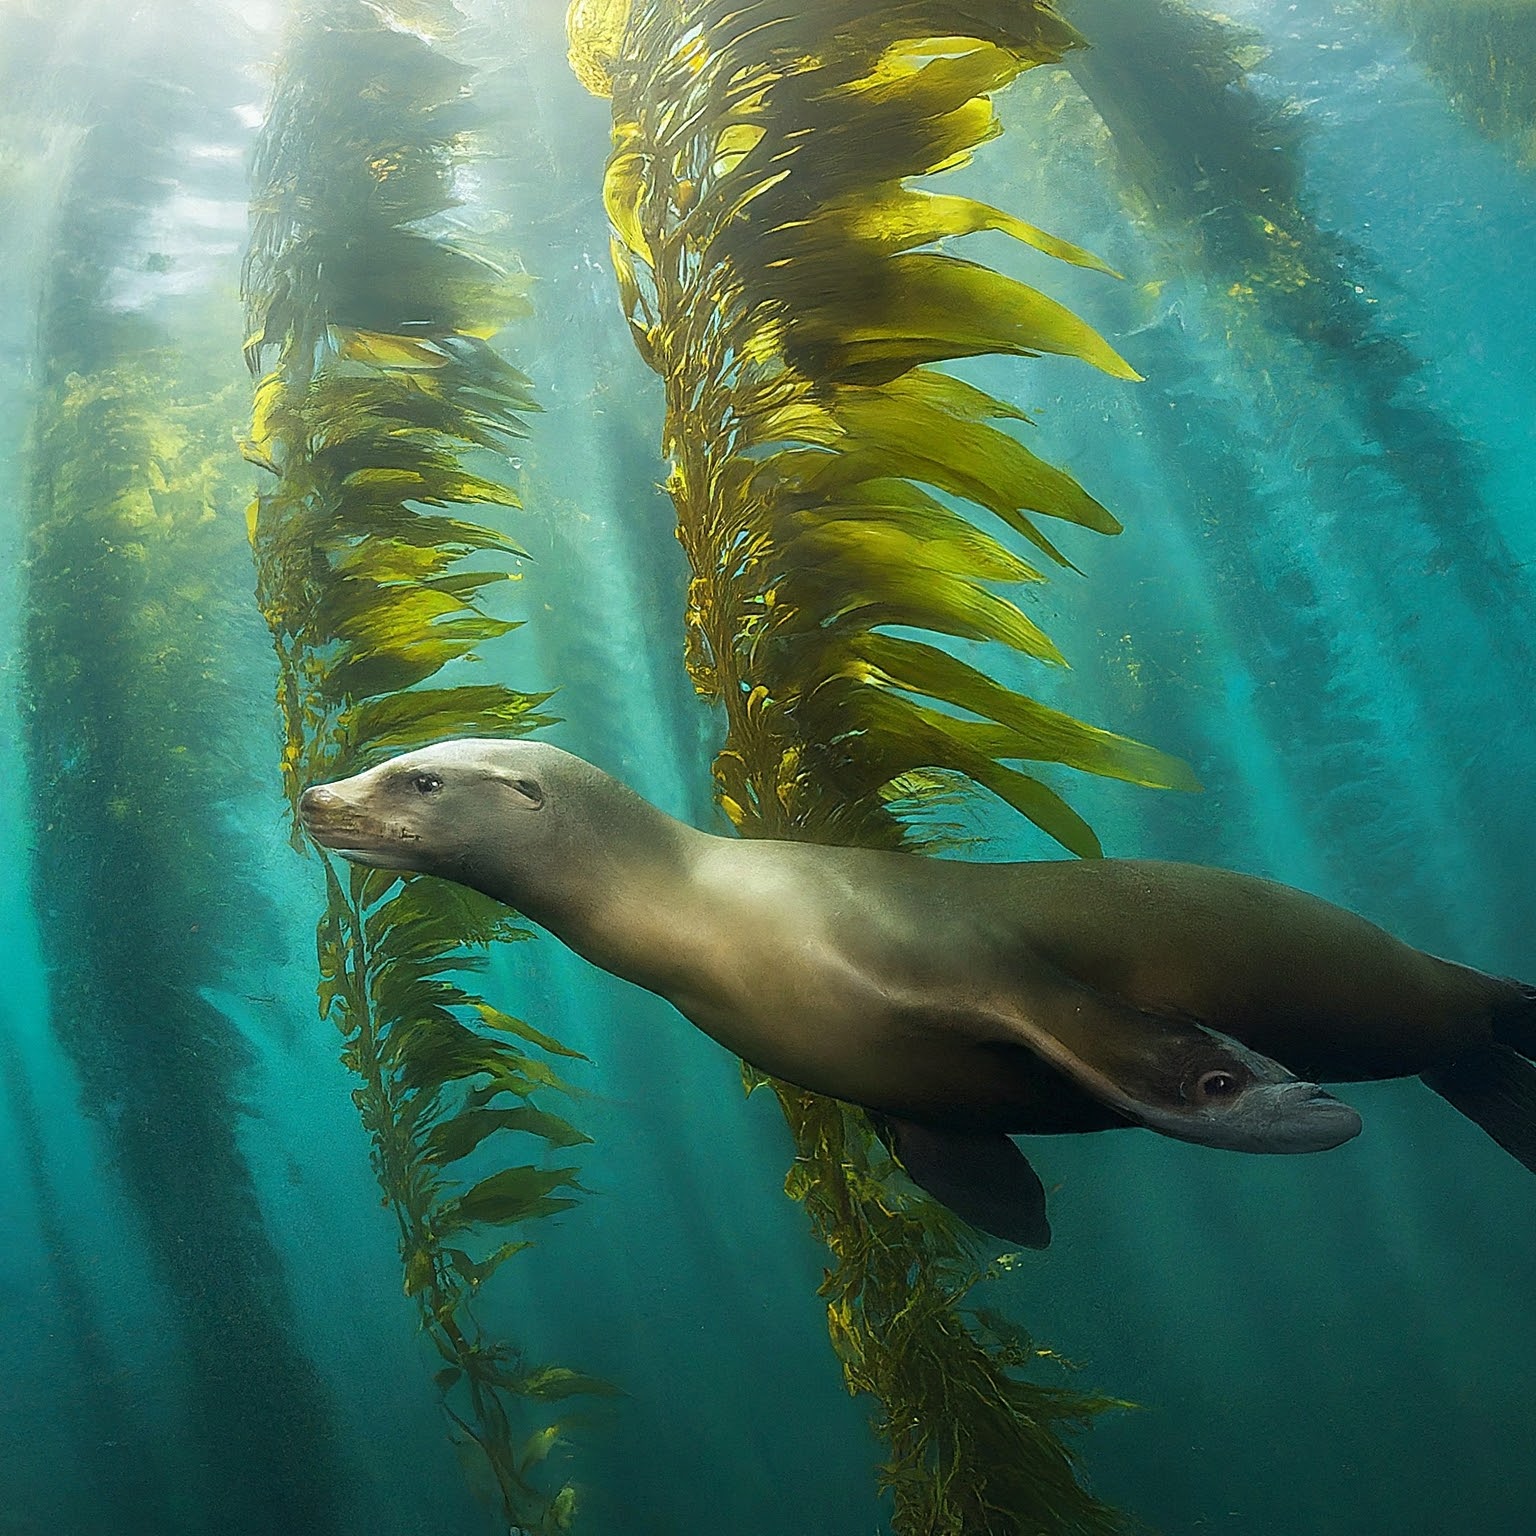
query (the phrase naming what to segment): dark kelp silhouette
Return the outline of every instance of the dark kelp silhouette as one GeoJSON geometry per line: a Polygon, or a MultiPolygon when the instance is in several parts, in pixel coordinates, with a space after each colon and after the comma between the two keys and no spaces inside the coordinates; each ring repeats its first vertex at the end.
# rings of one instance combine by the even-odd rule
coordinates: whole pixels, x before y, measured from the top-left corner
{"type": "MultiPolygon", "coordinates": [[[[289,36],[255,168],[254,217],[246,270],[247,359],[258,381],[247,457],[273,475],[250,512],[259,599],[279,657],[283,779],[291,803],[308,783],[344,776],[382,757],[450,735],[519,735],[546,723],[541,697],[494,683],[436,683],[439,672],[518,627],[484,611],[481,594],[508,579],[507,559],[520,553],[503,532],[460,515],[466,506],[519,504],[511,488],[469,468],[470,457],[498,455],[534,406],[528,381],[485,341],[525,307],[519,283],[460,245],[437,219],[456,204],[455,179],[470,148],[469,71],[444,50],[458,20],[454,6],[327,0],[301,7],[289,36]]],[[[530,937],[498,905],[448,884],[344,867],[323,854],[328,902],[318,930],[321,1011],[338,1025],[379,1182],[399,1225],[405,1289],[443,1363],[434,1380],[457,1439],[479,1447],[499,1517],[520,1534],[569,1529],[577,1498],[569,1483],[550,1488],[542,1466],[564,1429],[555,1401],[612,1389],[563,1366],[536,1366],[478,1322],[473,1300],[502,1263],[532,1244],[508,1233],[575,1204],[577,1167],[485,1164],[509,1132],[561,1151],[591,1140],[532,1099],[565,1088],[548,1059],[578,1054],[494,1006],[463,982],[491,942],[530,937]],[[454,1168],[477,1153],[472,1183],[454,1168]]]]}
{"type": "Polygon", "coordinates": [[[1309,346],[1336,408],[1352,416],[1367,441],[1379,447],[1371,464],[1390,479],[1429,537],[1425,569],[1465,588],[1469,603],[1509,603],[1523,590],[1500,537],[1484,512],[1479,451],[1426,399],[1421,360],[1386,323],[1373,296],[1381,276],[1368,254],[1345,236],[1324,228],[1309,208],[1301,164],[1305,125],[1295,111],[1260,94],[1248,80],[1255,55],[1262,56],[1258,35],[1175,0],[1070,0],[1066,11],[1092,37],[1092,46],[1072,55],[1069,67],[1111,133],[1117,162],[1134,207],[1151,225],[1175,231],[1192,244],[1214,290],[1254,310],[1275,333],[1292,335],[1309,346]]]}
{"type": "MultiPolygon", "coordinates": [[[[0,1114],[14,1130],[45,1261],[35,1285],[45,1312],[56,1325],[48,1331],[63,1364],[54,1412],[73,1448],[71,1484],[65,1492],[81,1510],[132,1509],[140,1523],[133,1532],[178,1530],[165,1493],[175,1474],[163,1447],[144,1434],[131,1383],[100,1367],[112,1347],[108,1315],[93,1292],[89,1265],[71,1228],[73,1215],[44,1126],[43,1115],[19,1041],[15,1017],[6,1016],[0,1026],[0,1114]]],[[[75,1522],[82,1525],[93,1514],[74,1515],[75,1522]]]]}
{"type": "Polygon", "coordinates": [[[1444,88],[1455,106],[1489,137],[1506,145],[1522,166],[1536,166],[1536,29],[1528,0],[1372,0],[1373,8],[1405,34],[1413,55],[1444,88]]]}
{"type": "MultiPolygon", "coordinates": [[[[235,1029],[202,990],[221,985],[237,949],[263,930],[263,896],[229,845],[224,808],[243,786],[232,739],[242,720],[226,679],[243,597],[236,571],[241,530],[229,437],[238,413],[236,390],[184,364],[157,323],[122,299],[123,286],[154,266],[153,214],[179,183],[181,146],[211,131],[232,87],[219,49],[194,62],[200,76],[168,75],[160,26],[144,27],[125,53],[104,51],[75,72],[23,54],[50,88],[49,111],[79,111],[77,144],[58,192],[40,321],[35,408],[28,467],[23,719],[37,849],[33,879],[49,976],[52,1027],[73,1065],[168,1302],[161,1371],[186,1392],[190,1439],[176,1475],[193,1481],[162,1529],[183,1529],[191,1504],[216,1504],[231,1533],[336,1530],[335,1439],[319,1379],[296,1345],[283,1272],[238,1143],[246,1064],[235,1029]]],[[[159,16],[168,29],[186,18],[169,6],[159,16]]]]}
{"type": "MultiPolygon", "coordinates": [[[[1097,854],[1095,835],[1058,794],[1012,762],[1049,762],[1147,785],[1192,785],[1187,769],[1160,753],[1042,706],[910,631],[1001,644],[1047,664],[1063,661],[1054,644],[997,586],[1044,580],[1037,560],[1069,567],[1041,518],[1113,534],[1119,523],[1068,475],[1034,456],[1004,425],[1025,420],[1015,408],[926,365],[981,353],[1075,355],[1121,378],[1135,375],[1098,334],[1043,293],[932,246],[942,238],[997,229],[1060,259],[1095,268],[1093,256],[992,206],[911,188],[906,180],[961,162],[999,127],[988,94],[1073,45],[1074,35],[1047,9],[1027,4],[729,3],[579,0],[571,9],[572,63],[582,80],[614,101],[614,146],[605,184],[622,303],[640,353],[665,382],[669,483],[691,569],[686,660],[698,691],[723,706],[728,739],[714,766],[719,802],[742,833],[897,847],[922,842],[911,813],[966,781],[987,787],[1074,853],[1097,854]],[[989,513],[1035,551],[1027,561],[980,525],[989,513]]],[[[830,1330],[850,1388],[876,1397],[898,1532],[1110,1532],[1121,1520],[1079,1486],[1060,1429],[1089,1419],[1106,1401],[1017,1375],[1037,1354],[1019,1328],[962,1300],[977,1276],[963,1237],[939,1209],[910,1195],[863,1114],[775,1082],[799,1155],[786,1183],[836,1257],[825,1284],[830,1330]]]]}

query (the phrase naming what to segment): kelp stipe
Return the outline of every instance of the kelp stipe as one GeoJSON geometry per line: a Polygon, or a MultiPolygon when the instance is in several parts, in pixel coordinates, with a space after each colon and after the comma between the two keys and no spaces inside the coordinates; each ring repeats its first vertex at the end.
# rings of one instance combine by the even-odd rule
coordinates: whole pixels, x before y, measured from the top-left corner
{"type": "MultiPolygon", "coordinates": [[[[21,158],[37,152],[29,129],[52,122],[57,152],[49,221],[37,310],[24,507],[26,583],[21,620],[21,724],[50,1030],[70,1062],[105,1156],[110,1195],[123,1197],[124,1247],[142,1242],[161,1311],[153,1334],[121,1336],[122,1309],[109,1304],[98,1321],[113,1347],[132,1349],[140,1375],[121,1392],[91,1383],[101,1407],[118,1397],[126,1438],[81,1455],[81,1481],[101,1475],[100,1496],[142,1488],[138,1514],[169,1534],[199,1529],[211,1504],[232,1536],[300,1528],[324,1536],[341,1529],[336,1433],[322,1381],[301,1347],[287,1276],[240,1142],[252,1062],[236,1026],[210,998],[275,923],[261,882],[231,835],[229,807],[253,787],[240,760],[242,626],[248,615],[233,434],[243,409],[237,376],[192,358],[185,339],[239,334],[208,299],[220,276],[190,260],[163,291],[156,280],[157,224],[174,195],[237,196],[218,167],[238,161],[225,109],[237,65],[220,38],[173,58],[165,45],[181,17],[169,6],[120,27],[104,13],[87,52],[5,56],[8,109],[17,114],[21,158]],[[142,1387],[165,1391],[186,1428],[181,1444],[167,1444],[142,1387]],[[188,166],[183,150],[196,140],[231,151],[188,166]],[[114,60],[106,86],[96,62],[114,60]],[[38,80],[16,77],[25,58],[38,80]]],[[[59,1235],[83,1244],[90,1239],[69,1210],[59,1235]]]]}
{"type": "MultiPolygon", "coordinates": [[[[1032,65],[1059,58],[1075,37],[1051,11],[1030,4],[714,3],[656,0],[611,3],[577,0],[570,13],[572,66],[589,86],[614,97],[614,148],[605,185],[621,299],[641,356],[665,381],[669,483],[691,569],[686,660],[699,692],[722,703],[729,729],[715,768],[719,802],[742,833],[897,847],[923,840],[901,814],[964,779],[988,788],[1073,852],[1097,854],[1094,833],[1060,796],[1011,762],[1046,761],[1149,785],[1192,787],[1187,768],[1160,753],[1042,706],[927,641],[888,633],[892,627],[1003,645],[1048,664],[1063,660],[1051,641],[995,584],[1042,581],[1044,575],[954,506],[989,512],[1051,564],[1070,564],[1037,521],[1048,516],[1106,534],[1119,524],[1072,479],[993,423],[1024,420],[1013,407],[926,365],[981,353],[1069,354],[1122,378],[1133,372],[1094,330],[1042,293],[932,246],[943,237],[996,229],[1079,266],[1100,266],[1090,254],[992,206],[910,188],[906,180],[959,163],[998,129],[989,95],[1032,65]]],[[[787,1184],[836,1258],[824,1284],[830,1329],[850,1390],[876,1396],[898,1532],[1109,1533],[1124,1521],[1081,1488],[1061,1433],[1111,1404],[1016,1374],[1039,1356],[1019,1330],[962,1302],[978,1275],[969,1242],[947,1215],[905,1186],[862,1113],[775,1082],[798,1151],[787,1184]]]]}
{"type": "MultiPolygon", "coordinates": [[[[510,539],[460,512],[476,504],[518,505],[511,488],[468,467],[477,450],[499,451],[534,407],[529,384],[486,341],[524,306],[516,281],[459,245],[443,223],[470,147],[469,71],[442,50],[458,16],[451,4],[390,6],[330,0],[297,10],[257,158],[246,284],[249,363],[258,381],[247,457],[276,477],[250,510],[259,600],[279,653],[284,782],[291,803],[306,786],[446,735],[521,735],[547,722],[540,697],[494,683],[424,685],[517,626],[486,614],[480,594],[509,577],[510,539]],[[501,556],[501,567],[466,564],[472,556],[501,556]]],[[[610,1388],[563,1366],[534,1366],[476,1321],[473,1299],[505,1261],[531,1245],[508,1232],[573,1205],[578,1168],[508,1165],[468,1182],[451,1170],[511,1134],[563,1150],[591,1140],[533,1098],[565,1089],[548,1058],[577,1055],[461,984],[492,941],[529,937],[498,904],[444,883],[338,866],[323,854],[328,901],[318,932],[321,1010],[343,1032],[343,1062],[362,1079],[353,1097],[372,1142],[374,1167],[399,1227],[405,1289],[443,1363],[435,1379],[456,1436],[482,1451],[500,1516],[514,1532],[549,1533],[572,1526],[577,1492],[540,1471],[563,1430],[549,1403],[610,1388]]]]}

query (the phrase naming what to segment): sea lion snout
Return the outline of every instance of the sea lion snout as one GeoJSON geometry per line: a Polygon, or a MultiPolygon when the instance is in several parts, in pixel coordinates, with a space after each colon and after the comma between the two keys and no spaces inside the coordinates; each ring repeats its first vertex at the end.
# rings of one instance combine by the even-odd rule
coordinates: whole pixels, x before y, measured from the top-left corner
{"type": "Polygon", "coordinates": [[[307,788],[301,795],[298,804],[300,819],[310,836],[324,845],[336,846],[335,840],[338,836],[361,833],[365,828],[368,820],[356,805],[332,785],[317,785],[307,788]]]}
{"type": "Polygon", "coordinates": [[[410,847],[422,839],[403,816],[386,814],[383,808],[370,805],[370,790],[374,787],[367,773],[338,783],[309,786],[301,795],[297,806],[304,829],[315,843],[356,863],[383,868],[410,869],[418,867],[410,847]]]}
{"type": "Polygon", "coordinates": [[[299,812],[306,821],[322,818],[345,807],[346,802],[328,785],[317,785],[307,788],[302,794],[299,801],[299,812]]]}

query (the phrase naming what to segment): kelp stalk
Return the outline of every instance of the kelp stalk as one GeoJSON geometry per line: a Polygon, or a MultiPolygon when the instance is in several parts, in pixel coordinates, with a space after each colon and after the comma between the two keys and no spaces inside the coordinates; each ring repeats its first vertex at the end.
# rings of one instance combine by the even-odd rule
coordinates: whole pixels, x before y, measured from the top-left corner
{"type": "MultiPolygon", "coordinates": [[[[456,205],[473,123],[468,70],[443,50],[458,16],[451,5],[411,5],[409,16],[357,0],[301,6],[290,36],[255,168],[253,231],[247,263],[248,360],[258,380],[248,457],[274,476],[250,512],[260,603],[277,646],[286,794],[448,735],[519,735],[546,723],[541,697],[494,683],[438,682],[438,675],[517,627],[486,612],[482,595],[506,581],[519,550],[504,534],[463,514],[474,505],[518,505],[511,487],[471,470],[469,459],[500,454],[534,406],[529,384],[487,341],[525,306],[517,282],[465,246],[443,216],[456,205]]],[[[467,1183],[451,1170],[523,1137],[557,1150],[590,1140],[533,1098],[565,1088],[547,1059],[577,1054],[490,1004],[464,983],[491,942],[529,937],[498,904],[442,882],[337,866],[323,854],[328,904],[318,930],[321,1011],[337,1023],[384,1198],[398,1221],[405,1288],[442,1363],[435,1380],[456,1437],[480,1448],[500,1517],[513,1532],[554,1532],[572,1525],[577,1493],[569,1484],[550,1489],[542,1466],[563,1430],[551,1402],[606,1387],[565,1367],[531,1365],[478,1322],[473,1299],[505,1261],[532,1244],[506,1234],[575,1204],[576,1166],[500,1165],[467,1183]]]]}
{"type": "MultiPolygon", "coordinates": [[[[1001,684],[957,655],[955,641],[995,642],[1046,665],[1064,658],[1002,586],[1043,582],[1045,565],[1071,566],[1040,518],[1108,535],[1119,523],[1069,475],[1034,456],[1006,426],[1025,420],[1016,408],[928,365],[985,353],[1074,355],[1120,378],[1134,373],[1091,327],[1036,289],[934,247],[943,238],[998,230],[1063,261],[1097,268],[1092,255],[993,206],[915,188],[908,179],[956,165],[999,129],[989,94],[1073,45],[1073,33],[1042,5],[844,1],[816,4],[635,0],[620,30],[623,6],[578,0],[570,15],[573,64],[583,79],[614,97],[614,147],[605,184],[621,298],[640,354],[665,382],[669,484],[691,568],[686,661],[698,691],[723,705],[728,735],[714,766],[719,802],[742,834],[910,848],[924,835],[907,817],[969,781],[993,792],[1074,853],[1097,854],[1093,831],[1052,787],[1014,763],[1052,763],[1148,785],[1192,785],[1187,768],[1156,751],[1071,718],[1001,684]],[[988,513],[1028,551],[1029,559],[978,523],[988,513]]],[[[835,1257],[824,1286],[831,1332],[850,1390],[876,1396],[897,1531],[907,1533],[1111,1532],[1121,1519],[1082,1488],[1060,1431],[1108,1407],[1106,1400],[1019,1374],[1042,1356],[1019,1329],[964,1302],[979,1272],[970,1236],[904,1182],[862,1113],[775,1082],[798,1153],[787,1183],[835,1257]]]]}

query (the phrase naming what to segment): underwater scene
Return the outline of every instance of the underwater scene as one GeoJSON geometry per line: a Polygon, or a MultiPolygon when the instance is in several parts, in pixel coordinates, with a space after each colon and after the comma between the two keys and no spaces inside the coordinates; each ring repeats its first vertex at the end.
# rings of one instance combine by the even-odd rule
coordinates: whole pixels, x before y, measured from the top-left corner
{"type": "Polygon", "coordinates": [[[0,751],[0,1491],[0,1536],[1520,1536],[1536,1532],[1536,556],[1536,4],[1520,0],[510,0],[0,0],[0,751]]]}

